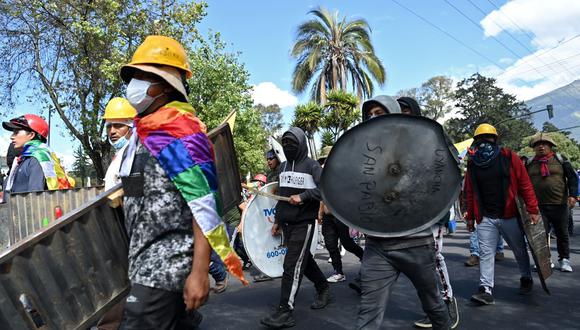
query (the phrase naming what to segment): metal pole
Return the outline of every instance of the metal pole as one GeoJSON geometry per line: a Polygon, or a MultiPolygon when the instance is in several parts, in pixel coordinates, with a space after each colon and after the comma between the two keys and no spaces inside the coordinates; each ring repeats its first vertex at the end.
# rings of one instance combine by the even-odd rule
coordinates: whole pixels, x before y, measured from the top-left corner
{"type": "Polygon", "coordinates": [[[48,124],[49,128],[49,132],[47,142],[47,143],[50,148],[50,144],[51,128],[51,121],[52,111],[52,107],[50,108],[49,109],[48,124]]]}

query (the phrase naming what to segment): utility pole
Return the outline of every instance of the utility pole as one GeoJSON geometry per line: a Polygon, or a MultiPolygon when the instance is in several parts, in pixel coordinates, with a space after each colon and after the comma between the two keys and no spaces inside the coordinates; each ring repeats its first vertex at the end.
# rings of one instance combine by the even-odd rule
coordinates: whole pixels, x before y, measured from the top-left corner
{"type": "MultiPolygon", "coordinates": [[[[52,134],[50,134],[51,132],[51,122],[52,112],[57,109],[53,107],[49,107],[48,112],[49,112],[48,117],[48,121],[49,133],[47,141],[47,144],[50,148],[50,138],[52,134]]],[[[61,103],[58,105],[62,108],[66,107],[67,105],[67,103],[61,103]]]]}

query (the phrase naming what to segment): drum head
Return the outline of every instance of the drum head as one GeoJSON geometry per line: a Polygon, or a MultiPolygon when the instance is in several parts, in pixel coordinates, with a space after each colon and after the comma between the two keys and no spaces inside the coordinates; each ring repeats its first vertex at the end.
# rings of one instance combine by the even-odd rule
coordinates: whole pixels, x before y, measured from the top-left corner
{"type": "Polygon", "coordinates": [[[422,231],[438,221],[445,215],[459,194],[461,178],[457,156],[447,142],[441,125],[434,121],[426,118],[399,114],[390,114],[367,121],[346,132],[333,147],[326,162],[321,179],[321,190],[325,203],[336,217],[346,224],[369,235],[380,237],[401,237],[422,231]]]}
{"type": "MultiPolygon", "coordinates": [[[[278,277],[282,276],[283,270],[283,263],[287,248],[282,245],[283,239],[282,235],[274,236],[271,233],[271,229],[274,223],[276,200],[256,194],[249,202],[242,215],[243,227],[242,235],[245,249],[254,266],[263,273],[271,277],[278,277]]],[[[259,190],[273,194],[277,194],[278,182],[273,182],[264,186],[259,190]]],[[[310,250],[313,256],[316,250],[318,234],[318,223],[315,230],[310,250]]]]}

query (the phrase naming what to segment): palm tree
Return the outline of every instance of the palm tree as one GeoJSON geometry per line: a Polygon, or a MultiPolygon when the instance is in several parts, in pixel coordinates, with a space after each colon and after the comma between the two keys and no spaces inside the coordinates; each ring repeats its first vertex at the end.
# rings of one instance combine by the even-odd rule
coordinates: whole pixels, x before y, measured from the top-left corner
{"type": "Polygon", "coordinates": [[[356,123],[360,117],[360,114],[358,110],[359,99],[353,94],[340,90],[336,89],[330,91],[327,95],[327,100],[324,106],[324,110],[322,118],[320,122],[321,127],[331,132],[333,137],[334,143],[342,134],[356,123]]]}
{"type": "Polygon", "coordinates": [[[350,85],[360,99],[370,97],[374,91],[373,79],[382,86],[386,79],[385,69],[375,54],[370,39],[371,30],[366,20],[358,19],[347,21],[346,17],[339,21],[338,10],[333,14],[322,7],[308,12],[317,17],[301,24],[297,31],[297,39],[290,54],[298,60],[293,75],[292,85],[294,92],[301,93],[305,91],[312,81],[311,98],[322,104],[326,99],[326,90],[339,89],[346,90],[350,85]]]}
{"type": "Polygon", "coordinates": [[[314,102],[307,102],[309,103],[297,105],[295,111],[293,120],[291,125],[302,128],[307,136],[310,152],[312,156],[316,157],[316,150],[314,140],[314,134],[318,131],[322,117],[323,112],[323,108],[318,104],[314,102]]]}

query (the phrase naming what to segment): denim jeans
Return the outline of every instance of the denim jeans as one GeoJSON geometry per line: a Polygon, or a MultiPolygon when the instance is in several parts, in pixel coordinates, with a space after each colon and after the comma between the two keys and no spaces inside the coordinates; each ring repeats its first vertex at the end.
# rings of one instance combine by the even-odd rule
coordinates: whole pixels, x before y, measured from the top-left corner
{"type": "MultiPolygon", "coordinates": [[[[473,231],[470,235],[470,254],[479,257],[479,247],[477,229],[477,224],[475,227],[474,233],[473,231]]],[[[500,233],[496,250],[497,253],[503,253],[504,247],[504,241],[501,235],[500,233]]]]}
{"type": "Polygon", "coordinates": [[[478,226],[478,234],[480,258],[480,285],[492,289],[494,286],[494,272],[495,254],[498,240],[501,234],[513,252],[519,268],[521,277],[527,277],[531,278],[531,269],[529,256],[527,250],[523,231],[519,224],[518,219],[514,218],[504,219],[493,219],[484,217],[482,221],[478,226]]]}
{"type": "Polygon", "coordinates": [[[227,272],[224,264],[220,258],[215,251],[212,250],[211,253],[210,258],[209,273],[216,282],[219,282],[225,280],[227,276],[227,272]]]}
{"type": "Polygon", "coordinates": [[[442,298],[438,286],[438,280],[435,268],[435,252],[432,244],[396,250],[389,250],[384,248],[381,243],[382,239],[368,238],[361,267],[361,287],[362,291],[359,311],[356,323],[356,330],[362,330],[377,329],[381,328],[385,310],[392,290],[392,286],[401,273],[407,276],[413,284],[421,301],[423,310],[427,314],[431,321],[434,329],[449,329],[451,323],[447,307],[442,298]]]}

